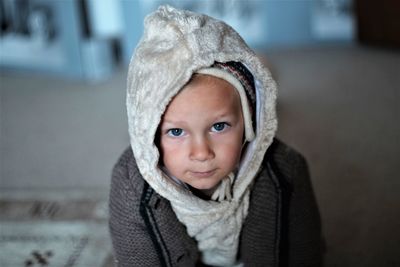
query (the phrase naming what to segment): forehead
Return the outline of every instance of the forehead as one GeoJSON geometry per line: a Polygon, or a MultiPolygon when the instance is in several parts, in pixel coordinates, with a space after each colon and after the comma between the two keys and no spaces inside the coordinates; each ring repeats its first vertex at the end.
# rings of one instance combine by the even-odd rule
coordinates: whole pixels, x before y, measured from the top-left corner
{"type": "Polygon", "coordinates": [[[173,98],[166,110],[165,116],[177,113],[189,113],[196,110],[226,110],[232,112],[237,111],[241,111],[240,100],[239,94],[233,86],[225,80],[208,75],[199,74],[195,74],[186,86],[184,86],[180,92],[173,98]]]}

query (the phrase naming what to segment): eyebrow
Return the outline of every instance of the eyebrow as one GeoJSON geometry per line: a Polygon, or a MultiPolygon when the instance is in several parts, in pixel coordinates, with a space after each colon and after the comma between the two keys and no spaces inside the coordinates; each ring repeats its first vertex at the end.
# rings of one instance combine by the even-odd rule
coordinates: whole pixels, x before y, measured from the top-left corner
{"type": "Polygon", "coordinates": [[[174,120],[163,119],[161,122],[162,123],[177,124],[186,124],[186,122],[181,120],[174,121],[174,120]]]}
{"type": "Polygon", "coordinates": [[[218,119],[226,117],[234,116],[236,114],[225,112],[222,113],[216,116],[216,119],[218,119]]]}
{"type": "MultiPolygon", "coordinates": [[[[176,120],[176,121],[172,119],[166,119],[164,118],[161,123],[178,124],[187,124],[187,122],[180,120],[176,120]]],[[[235,116],[235,114],[226,112],[224,112],[222,113],[217,115],[214,120],[218,120],[222,118],[228,117],[235,116]]]]}

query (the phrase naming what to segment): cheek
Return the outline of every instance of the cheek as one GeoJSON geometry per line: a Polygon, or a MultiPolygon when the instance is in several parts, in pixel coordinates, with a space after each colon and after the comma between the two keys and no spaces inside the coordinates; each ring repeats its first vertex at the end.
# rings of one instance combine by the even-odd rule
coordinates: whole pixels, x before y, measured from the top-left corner
{"type": "Polygon", "coordinates": [[[241,156],[241,145],[239,144],[235,146],[232,146],[230,151],[229,152],[231,156],[230,155],[230,160],[232,164],[236,165],[239,161],[241,156]]]}
{"type": "Polygon", "coordinates": [[[162,162],[168,169],[176,167],[177,163],[182,161],[182,153],[183,153],[181,145],[175,142],[170,142],[161,140],[160,145],[161,156],[162,162]]]}
{"type": "Polygon", "coordinates": [[[182,142],[180,142],[176,140],[168,140],[166,137],[165,139],[161,138],[160,145],[161,152],[166,155],[169,154],[179,153],[182,147],[182,142]]]}
{"type": "MultiPolygon", "coordinates": [[[[241,139],[233,138],[234,139],[230,141],[232,142],[226,142],[220,143],[218,150],[219,150],[220,158],[224,161],[226,166],[236,166],[240,159],[242,145],[241,143],[241,139]]],[[[228,141],[230,140],[225,140],[228,141]]]]}

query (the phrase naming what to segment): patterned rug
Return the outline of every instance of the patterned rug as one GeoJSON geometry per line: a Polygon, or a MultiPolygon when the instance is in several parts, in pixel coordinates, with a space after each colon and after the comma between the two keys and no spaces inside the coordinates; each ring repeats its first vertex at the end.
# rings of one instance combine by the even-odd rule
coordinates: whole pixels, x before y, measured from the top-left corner
{"type": "Polygon", "coordinates": [[[52,202],[40,201],[0,201],[0,207],[2,212],[0,216],[0,267],[34,267],[38,266],[61,267],[107,267],[112,266],[111,245],[108,232],[106,203],[93,201],[52,202]]]}

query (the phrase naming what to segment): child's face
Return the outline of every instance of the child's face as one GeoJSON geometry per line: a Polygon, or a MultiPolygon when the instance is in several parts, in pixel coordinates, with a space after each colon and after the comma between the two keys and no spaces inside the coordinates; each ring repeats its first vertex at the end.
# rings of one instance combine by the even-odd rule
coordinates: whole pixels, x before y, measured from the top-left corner
{"type": "Polygon", "coordinates": [[[239,95],[235,88],[224,80],[205,75],[195,75],[192,80],[170,103],[161,122],[161,128],[160,145],[163,163],[171,175],[197,189],[207,191],[217,186],[221,180],[236,168],[240,158],[243,139],[244,125],[239,95]]]}

